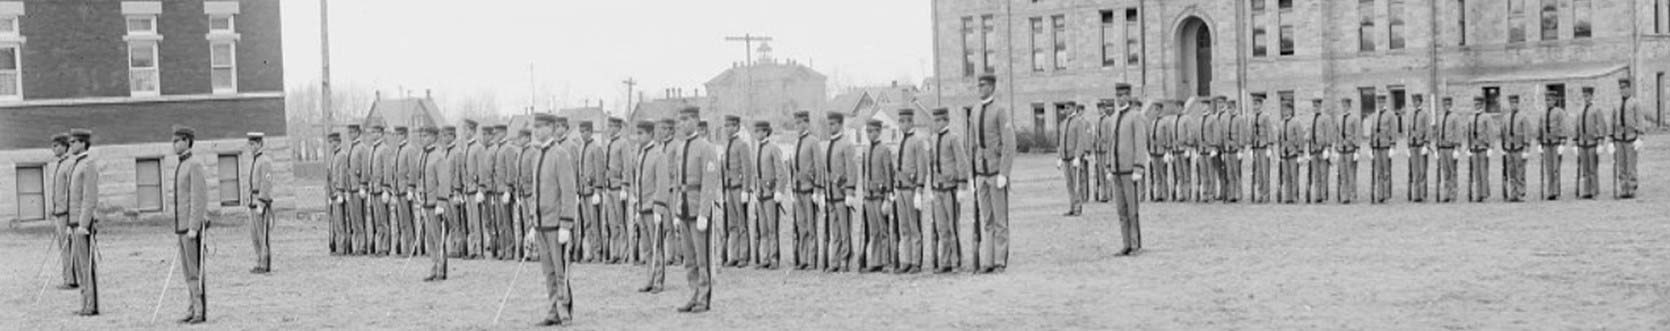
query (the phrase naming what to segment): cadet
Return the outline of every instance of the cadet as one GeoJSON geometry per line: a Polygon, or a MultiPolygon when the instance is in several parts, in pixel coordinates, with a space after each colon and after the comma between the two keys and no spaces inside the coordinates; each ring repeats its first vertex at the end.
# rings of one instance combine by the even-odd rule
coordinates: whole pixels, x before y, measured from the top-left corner
{"type": "Polygon", "coordinates": [[[923,265],[924,242],[922,221],[931,217],[923,217],[923,209],[929,207],[924,199],[929,189],[927,181],[930,177],[931,149],[928,138],[917,134],[916,121],[916,110],[908,108],[898,110],[898,122],[901,135],[897,160],[895,166],[898,170],[894,177],[894,187],[896,202],[894,206],[897,229],[900,258],[896,273],[919,273],[923,265]]]}
{"type": "Polygon", "coordinates": [[[372,125],[370,132],[370,137],[373,141],[370,147],[370,158],[363,171],[367,188],[370,194],[366,201],[370,216],[368,228],[371,241],[370,255],[385,255],[389,253],[390,209],[392,195],[390,191],[391,187],[387,181],[393,168],[391,167],[394,154],[393,144],[388,142],[389,136],[385,134],[386,128],[381,125],[372,125]]]}
{"type": "MultiPolygon", "coordinates": [[[[1124,247],[1118,255],[1132,255],[1141,249],[1139,218],[1139,203],[1137,185],[1141,181],[1146,170],[1142,162],[1142,155],[1148,150],[1146,126],[1147,121],[1142,113],[1127,106],[1122,107],[1115,120],[1116,126],[1112,139],[1114,143],[1109,155],[1112,159],[1112,170],[1110,174],[1116,186],[1116,206],[1118,210],[1120,227],[1123,237],[1124,247]]],[[[1127,97],[1119,102],[1129,102],[1127,97]]]]}
{"type": "Polygon", "coordinates": [[[1309,190],[1307,194],[1307,203],[1322,203],[1328,201],[1329,191],[1328,179],[1329,175],[1331,149],[1336,143],[1337,135],[1330,133],[1338,132],[1329,110],[1323,107],[1323,99],[1312,99],[1312,108],[1314,112],[1309,122],[1309,138],[1307,142],[1309,147],[1309,190]]]}
{"type": "Polygon", "coordinates": [[[1510,202],[1522,202],[1525,195],[1525,173],[1526,163],[1525,150],[1531,143],[1530,132],[1535,125],[1530,117],[1521,112],[1519,95],[1510,95],[1508,98],[1510,111],[1501,134],[1501,147],[1504,153],[1502,157],[1503,169],[1502,188],[1504,200],[1510,202]]]}
{"type": "Polygon", "coordinates": [[[97,250],[96,245],[95,215],[99,197],[99,170],[95,160],[89,158],[88,151],[92,143],[92,132],[85,129],[73,129],[68,132],[71,135],[69,153],[73,155],[74,164],[67,181],[68,200],[66,204],[69,219],[67,224],[72,240],[72,254],[74,258],[78,284],[82,298],[82,308],[73,313],[82,316],[91,316],[98,315],[97,272],[93,252],[97,250]]]}
{"type": "MultiPolygon", "coordinates": [[[[251,231],[253,246],[256,257],[255,266],[250,272],[256,274],[264,274],[271,271],[271,258],[270,235],[273,225],[272,205],[273,201],[273,179],[271,175],[271,159],[264,156],[264,134],[259,132],[247,133],[248,147],[251,158],[251,163],[248,180],[250,187],[249,203],[251,220],[251,231]]],[[[201,168],[200,164],[196,166],[201,168]]]]}
{"type": "Polygon", "coordinates": [[[1491,135],[1490,119],[1486,117],[1486,111],[1483,97],[1473,97],[1474,113],[1468,127],[1469,132],[1467,136],[1470,155],[1469,166],[1469,202],[1483,202],[1489,197],[1490,191],[1488,170],[1490,169],[1489,156],[1491,143],[1490,139],[1491,135]]]}
{"type": "Polygon", "coordinates": [[[1198,119],[1198,129],[1197,152],[1196,173],[1200,202],[1208,202],[1220,201],[1224,198],[1220,195],[1219,185],[1220,179],[1216,170],[1219,168],[1219,158],[1221,143],[1221,138],[1217,121],[1221,110],[1213,104],[1214,98],[1201,98],[1199,106],[1202,110],[1198,119]]]}
{"type": "Polygon", "coordinates": [[[1357,192],[1358,166],[1358,153],[1362,144],[1363,135],[1362,130],[1362,120],[1353,106],[1352,99],[1341,99],[1342,105],[1338,121],[1339,133],[1335,146],[1338,153],[1337,158],[1340,164],[1337,175],[1338,185],[1338,200],[1344,204],[1350,204],[1355,200],[1357,192]]]}
{"type": "Polygon", "coordinates": [[[578,162],[577,192],[581,205],[577,227],[579,240],[576,241],[582,251],[580,263],[596,263],[602,261],[605,253],[603,247],[605,243],[599,211],[602,201],[599,193],[604,190],[606,161],[603,147],[594,140],[594,124],[590,121],[581,121],[578,126],[580,139],[578,153],[574,155],[578,162]]]}
{"type": "Polygon", "coordinates": [[[1299,185],[1299,172],[1301,160],[1307,150],[1307,140],[1303,139],[1308,133],[1303,121],[1299,120],[1294,110],[1294,105],[1291,100],[1283,99],[1282,103],[1283,129],[1280,141],[1282,146],[1280,184],[1281,202],[1294,205],[1299,199],[1301,189],[1299,185]]]}
{"type": "Polygon", "coordinates": [[[195,131],[188,127],[176,127],[172,144],[178,160],[174,178],[173,207],[175,214],[173,229],[178,236],[180,262],[185,282],[190,293],[188,315],[178,322],[189,324],[198,324],[206,321],[206,300],[202,257],[203,245],[201,236],[209,226],[208,211],[208,188],[203,167],[199,161],[191,160],[195,139],[195,131]]]}
{"type": "Polygon", "coordinates": [[[1560,91],[1556,90],[1547,90],[1545,104],[1547,108],[1541,119],[1537,133],[1537,137],[1542,147],[1541,161],[1543,198],[1547,200],[1557,200],[1560,192],[1560,175],[1561,159],[1565,152],[1564,145],[1568,134],[1566,130],[1566,111],[1561,108],[1560,91]]]}
{"type": "MultiPolygon", "coordinates": [[[[975,227],[979,235],[975,236],[978,249],[973,270],[977,273],[1003,272],[1007,266],[1009,246],[1009,178],[1017,152],[1015,132],[1009,110],[996,100],[997,82],[995,76],[986,75],[979,78],[980,103],[974,107],[974,125],[971,129],[974,151],[972,158],[976,204],[975,227]]],[[[1121,83],[1116,86],[1116,95],[1129,95],[1130,85],[1121,83]]]]}
{"type": "Polygon", "coordinates": [[[784,166],[782,151],[771,141],[773,132],[770,121],[761,121],[754,122],[754,133],[758,141],[755,149],[757,157],[752,168],[754,180],[749,188],[756,199],[754,211],[757,252],[755,257],[759,269],[775,270],[779,262],[778,229],[781,209],[780,205],[788,195],[785,190],[786,184],[790,179],[784,166]]]}
{"type": "Polygon", "coordinates": [[[938,108],[933,110],[935,136],[932,148],[929,154],[930,165],[928,182],[932,185],[932,192],[923,197],[931,207],[935,234],[933,241],[936,245],[935,273],[948,273],[959,267],[961,255],[959,248],[958,227],[960,204],[966,196],[962,186],[967,180],[970,172],[963,168],[966,163],[967,155],[961,136],[950,128],[949,110],[945,108],[938,108]]]}
{"type": "Polygon", "coordinates": [[[425,220],[425,235],[426,251],[433,261],[430,274],[424,281],[429,282],[446,280],[448,268],[446,259],[452,256],[448,252],[449,244],[450,232],[455,231],[457,214],[453,196],[459,193],[453,189],[453,181],[457,179],[452,168],[456,165],[451,154],[456,130],[454,126],[447,126],[439,130],[433,127],[424,127],[420,133],[420,144],[424,146],[424,155],[419,167],[423,169],[419,200],[424,202],[424,210],[419,213],[425,220]],[[437,132],[441,136],[436,140],[437,132]]]}
{"type": "Polygon", "coordinates": [[[485,153],[484,142],[477,137],[478,121],[466,119],[460,131],[462,142],[453,153],[455,165],[454,171],[459,180],[453,185],[462,193],[456,197],[455,203],[460,205],[462,213],[462,221],[456,231],[455,240],[460,245],[457,256],[468,259],[480,258],[484,247],[482,205],[485,201],[485,188],[478,179],[482,165],[482,157],[485,153]]]}
{"type": "Polygon", "coordinates": [[[1406,192],[1408,199],[1413,202],[1425,202],[1429,184],[1427,174],[1429,169],[1428,162],[1434,137],[1432,112],[1428,111],[1423,105],[1423,95],[1416,94],[1412,96],[1412,113],[1410,120],[1406,123],[1408,135],[1407,139],[1408,159],[1408,178],[1406,192]]]}
{"type": "Polygon", "coordinates": [[[369,243],[367,223],[368,175],[365,170],[370,166],[370,159],[371,141],[362,141],[362,128],[358,125],[349,125],[347,129],[349,143],[347,159],[347,168],[344,174],[347,181],[347,188],[352,193],[347,202],[348,215],[347,228],[350,235],[350,255],[366,255],[369,243]]]}
{"type": "Polygon", "coordinates": [[[63,290],[78,288],[76,263],[72,252],[73,242],[69,226],[69,178],[75,166],[75,155],[70,152],[71,136],[64,132],[51,137],[51,144],[55,157],[47,166],[44,173],[50,177],[47,188],[49,208],[53,222],[55,233],[54,241],[60,255],[63,282],[57,288],[63,290]]]}
{"type": "Polygon", "coordinates": [[[1059,125],[1058,141],[1060,158],[1057,162],[1057,168],[1062,171],[1066,182],[1064,187],[1068,194],[1069,209],[1062,216],[1075,216],[1080,215],[1083,203],[1088,192],[1088,182],[1083,161],[1090,142],[1085,141],[1085,136],[1094,133],[1086,130],[1086,121],[1076,105],[1068,105],[1062,109],[1072,111],[1059,125]]]}
{"type": "Polygon", "coordinates": [[[869,139],[867,151],[863,154],[865,159],[861,173],[864,187],[863,215],[865,220],[865,244],[864,251],[866,263],[860,266],[862,272],[876,272],[897,267],[897,238],[891,233],[897,224],[885,206],[896,201],[893,195],[894,183],[897,170],[894,164],[897,159],[897,153],[890,147],[882,142],[881,133],[883,125],[880,120],[870,119],[866,126],[866,135],[869,139]]]}
{"type": "Polygon", "coordinates": [[[349,227],[349,214],[347,202],[350,188],[348,173],[351,147],[343,145],[340,133],[333,132],[327,135],[327,140],[332,150],[331,155],[327,160],[328,167],[327,174],[327,188],[331,217],[331,255],[341,255],[350,254],[351,249],[349,227]]]}
{"type": "Polygon", "coordinates": [[[640,162],[636,165],[634,191],[636,205],[634,209],[639,220],[640,249],[645,257],[649,273],[646,285],[638,289],[639,292],[658,293],[663,290],[667,261],[670,225],[673,216],[668,208],[668,198],[667,193],[672,183],[668,181],[668,168],[667,157],[673,135],[671,120],[662,120],[658,128],[650,122],[640,123],[639,128],[653,134],[639,151],[640,162]]]}
{"type": "MultiPolygon", "coordinates": [[[[1271,146],[1280,143],[1276,138],[1281,129],[1276,124],[1275,117],[1264,106],[1264,98],[1255,96],[1252,100],[1252,107],[1253,117],[1250,121],[1250,138],[1248,142],[1251,148],[1252,166],[1251,201],[1255,203],[1267,203],[1272,201],[1270,187],[1270,176],[1272,159],[1277,159],[1275,154],[1280,146],[1272,150],[1271,146]]],[[[1155,172],[1154,176],[1162,176],[1165,168],[1150,168],[1155,172]]]]}
{"type": "Polygon", "coordinates": [[[1638,186],[1638,176],[1637,172],[1639,153],[1642,144],[1639,140],[1644,132],[1643,117],[1640,104],[1633,96],[1635,92],[1629,78],[1620,78],[1618,82],[1621,100],[1620,105],[1611,127],[1611,138],[1614,148],[1615,198],[1622,199],[1631,199],[1635,197],[1638,186]]]}
{"type": "Polygon", "coordinates": [[[625,211],[630,183],[631,171],[635,168],[632,159],[634,141],[628,136],[623,134],[624,120],[610,116],[604,134],[605,139],[603,180],[602,187],[603,203],[602,212],[605,233],[607,233],[605,250],[610,253],[606,262],[614,264],[636,260],[634,251],[629,244],[630,228],[627,224],[625,211]]]}
{"type": "Polygon", "coordinates": [[[479,192],[483,197],[483,201],[479,203],[481,210],[481,232],[479,236],[481,240],[481,257],[492,259],[499,249],[496,243],[500,238],[498,234],[499,228],[499,222],[496,210],[501,208],[497,183],[497,156],[499,152],[502,136],[496,125],[482,125],[479,141],[483,147],[482,153],[475,156],[480,160],[472,160],[478,163],[476,169],[475,177],[479,192]]]}
{"type": "Polygon", "coordinates": [[[678,220],[685,224],[686,235],[682,239],[689,255],[686,261],[689,285],[694,292],[689,303],[676,309],[680,312],[699,313],[711,309],[712,275],[709,252],[709,217],[720,202],[719,158],[713,145],[696,129],[696,123],[700,117],[700,109],[690,106],[680,111],[679,121],[686,137],[676,141],[669,155],[674,168],[669,172],[671,201],[670,208],[676,213],[678,220]]]}
{"type": "Polygon", "coordinates": [[[1437,131],[1438,177],[1436,200],[1440,202],[1452,202],[1455,197],[1457,182],[1457,164],[1458,154],[1456,150],[1462,143],[1463,135],[1456,131],[1462,130],[1464,123],[1462,116],[1453,112],[1453,99],[1446,96],[1443,100],[1443,111],[1438,123],[1439,127],[1437,131]]]}
{"type": "Polygon", "coordinates": [[[1171,142],[1175,137],[1175,124],[1174,115],[1166,113],[1164,101],[1154,101],[1152,105],[1152,112],[1147,116],[1153,119],[1149,132],[1149,164],[1147,169],[1153,169],[1152,178],[1152,184],[1149,189],[1153,202],[1164,202],[1171,199],[1174,189],[1167,180],[1168,161],[1172,147],[1171,142]]]}
{"type": "MultiPolygon", "coordinates": [[[[1242,112],[1235,100],[1228,100],[1225,113],[1221,119],[1223,130],[1223,168],[1224,178],[1223,187],[1227,201],[1233,203],[1240,202],[1243,196],[1242,183],[1242,152],[1250,144],[1248,121],[1242,117],[1242,112]]],[[[1157,178],[1162,176],[1152,176],[1157,178]]]]}
{"type": "Polygon", "coordinates": [[[416,249],[417,231],[422,225],[416,224],[414,212],[421,213],[420,201],[416,200],[416,195],[422,170],[418,168],[422,152],[422,146],[413,139],[408,139],[410,128],[403,126],[397,126],[394,131],[400,140],[396,154],[395,168],[392,174],[395,199],[395,236],[393,240],[393,246],[396,254],[407,256],[415,256],[420,249],[416,249]]]}
{"type": "Polygon", "coordinates": [[[748,204],[752,203],[750,188],[755,180],[755,165],[752,144],[743,138],[740,116],[728,115],[724,117],[723,133],[727,136],[722,159],[721,173],[723,185],[725,240],[726,251],[724,265],[730,267],[743,267],[750,264],[751,242],[749,226],[748,204]]]}
{"type": "MultiPolygon", "coordinates": [[[[1192,99],[1190,104],[1181,109],[1175,116],[1171,116],[1173,121],[1174,135],[1170,142],[1173,158],[1172,168],[1175,179],[1175,190],[1173,196],[1173,201],[1184,202],[1193,201],[1195,188],[1190,179],[1193,171],[1194,147],[1199,138],[1199,124],[1193,120],[1199,118],[1193,114],[1199,109],[1192,99]]],[[[1111,104],[1107,108],[1112,109],[1111,104]]]]}
{"type": "Polygon", "coordinates": [[[1375,114],[1371,127],[1369,141],[1372,156],[1371,165],[1371,204],[1385,204],[1392,194],[1392,170],[1391,149],[1395,147],[1398,136],[1402,126],[1402,118],[1390,108],[1387,95],[1380,94],[1376,96],[1376,104],[1380,107],[1375,114]]]}
{"type": "Polygon", "coordinates": [[[1576,183],[1576,194],[1579,199],[1593,199],[1599,192],[1599,157],[1596,150],[1610,134],[1605,112],[1594,105],[1593,101],[1594,87],[1582,87],[1583,109],[1578,118],[1573,139],[1578,151],[1578,171],[1576,183]]]}
{"type": "Polygon", "coordinates": [[[792,178],[791,187],[793,191],[790,199],[794,215],[794,228],[796,235],[794,239],[796,250],[792,256],[796,269],[807,270],[821,265],[820,243],[817,238],[817,225],[821,223],[817,208],[821,194],[816,193],[821,187],[819,180],[821,163],[817,160],[821,154],[820,145],[812,135],[813,128],[810,122],[809,111],[797,111],[793,114],[796,128],[802,131],[796,139],[795,151],[790,169],[792,178]]]}
{"type": "Polygon", "coordinates": [[[515,240],[521,237],[517,230],[520,226],[516,216],[514,194],[521,169],[520,157],[527,145],[527,135],[518,134],[513,137],[509,134],[509,125],[499,124],[494,129],[501,137],[494,163],[494,180],[496,196],[491,198],[498,200],[494,215],[498,225],[496,246],[499,250],[497,257],[502,260],[506,260],[519,258],[520,247],[515,240]]]}
{"type": "Polygon", "coordinates": [[[565,246],[573,243],[573,233],[577,214],[575,207],[581,206],[576,191],[579,184],[574,161],[569,153],[569,149],[553,141],[553,134],[558,137],[566,136],[567,126],[564,120],[551,114],[536,114],[533,131],[540,154],[536,166],[534,197],[531,201],[534,205],[536,219],[524,240],[528,244],[539,243],[541,263],[551,304],[547,318],[537,325],[544,326],[560,325],[571,321],[573,300],[570,282],[568,253],[565,246]]]}
{"type": "MultiPolygon", "coordinates": [[[[542,156],[541,147],[532,137],[533,127],[530,123],[518,132],[526,142],[518,159],[518,168],[516,184],[516,212],[520,219],[516,229],[516,236],[512,239],[517,240],[525,238],[537,220],[537,208],[534,198],[537,185],[538,163],[542,156]]],[[[519,249],[521,261],[536,261],[538,248],[527,245],[516,245],[519,249]]]]}
{"type": "Polygon", "coordinates": [[[825,270],[829,272],[841,272],[850,270],[857,259],[853,254],[851,245],[852,233],[851,214],[857,207],[856,187],[860,171],[855,161],[856,153],[853,142],[844,138],[844,114],[831,111],[828,115],[828,129],[831,133],[823,156],[820,160],[824,163],[822,181],[825,194],[824,205],[826,221],[824,236],[826,243],[825,270]]]}
{"type": "Polygon", "coordinates": [[[1109,165],[1106,155],[1110,147],[1106,145],[1105,137],[1112,134],[1103,131],[1110,126],[1114,109],[1112,104],[1105,105],[1097,104],[1097,111],[1093,113],[1093,117],[1086,118],[1091,126],[1092,135],[1091,142],[1088,146],[1094,154],[1092,161],[1093,170],[1089,171],[1090,182],[1095,184],[1095,201],[1100,202],[1110,202],[1113,192],[1110,182],[1107,178],[1096,174],[1105,172],[1109,165]]]}

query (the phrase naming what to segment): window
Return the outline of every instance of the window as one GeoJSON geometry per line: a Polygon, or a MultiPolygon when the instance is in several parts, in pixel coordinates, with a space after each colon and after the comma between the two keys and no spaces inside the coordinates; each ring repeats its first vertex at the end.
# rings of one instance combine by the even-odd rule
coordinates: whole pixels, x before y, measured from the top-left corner
{"type": "Polygon", "coordinates": [[[19,26],[18,28],[19,21],[16,16],[5,16],[0,18],[0,35],[7,35],[14,36],[19,34],[19,26]]]}
{"type": "Polygon", "coordinates": [[[18,166],[15,171],[16,181],[16,192],[18,211],[18,219],[25,220],[36,220],[45,219],[47,215],[45,208],[46,195],[44,185],[46,181],[43,167],[38,165],[18,166]]]}
{"type": "Polygon", "coordinates": [[[162,187],[161,158],[143,158],[136,161],[136,197],[138,210],[147,211],[160,211],[162,207],[162,187]]]}
{"type": "Polygon", "coordinates": [[[1278,15],[1280,47],[1280,55],[1284,56],[1295,55],[1294,33],[1295,33],[1294,27],[1288,18],[1293,14],[1293,7],[1292,0],[1278,0],[1278,5],[1279,11],[1278,15]]]}
{"type": "Polygon", "coordinates": [[[1358,33],[1360,44],[1359,50],[1365,52],[1371,52],[1375,50],[1374,33],[1374,0],[1359,0],[1358,13],[1360,23],[1358,33]]]}
{"type": "Polygon", "coordinates": [[[128,35],[157,35],[156,17],[153,15],[131,15],[126,18],[128,35]]]}
{"type": "Polygon", "coordinates": [[[1574,14],[1574,39],[1588,38],[1592,37],[1591,17],[1593,12],[1592,0],[1573,0],[1574,14]]]}
{"type": "Polygon", "coordinates": [[[1066,21],[1064,15],[1056,15],[1051,17],[1052,25],[1052,35],[1054,54],[1054,68],[1057,70],[1063,70],[1068,67],[1070,60],[1067,45],[1067,40],[1066,21]]]}
{"type": "Polygon", "coordinates": [[[1141,62],[1142,47],[1139,39],[1141,34],[1139,11],[1135,8],[1126,10],[1125,38],[1126,42],[1127,65],[1139,65],[1141,62]]]}
{"type": "Polygon", "coordinates": [[[976,60],[975,51],[978,47],[975,43],[973,17],[962,17],[963,52],[964,56],[963,67],[964,76],[969,76],[971,77],[975,75],[976,60]]]}
{"type": "Polygon", "coordinates": [[[1114,30],[1116,23],[1113,11],[1101,11],[1100,39],[1102,48],[1102,67],[1111,67],[1119,62],[1120,55],[1116,48],[1117,42],[1113,38],[1117,37],[1114,30]]]}
{"type": "Polygon", "coordinates": [[[1029,19],[1031,30],[1030,47],[1031,51],[1032,69],[1035,72],[1044,72],[1047,60],[1043,46],[1045,46],[1040,43],[1044,37],[1043,19],[1040,17],[1034,17],[1029,19]]]}
{"type": "Polygon", "coordinates": [[[1388,0],[1388,49],[1401,49],[1405,48],[1405,40],[1404,36],[1405,24],[1403,16],[1404,0],[1388,0]]]}
{"type": "Polygon", "coordinates": [[[1484,100],[1485,112],[1490,113],[1497,113],[1501,111],[1499,102],[1500,92],[1500,87],[1491,86],[1481,88],[1484,100]]]}
{"type": "Polygon", "coordinates": [[[1458,38],[1457,46],[1467,46],[1467,6],[1465,0],[1457,0],[1457,10],[1456,12],[1458,20],[1457,24],[1458,38]]]}
{"type": "Polygon", "coordinates": [[[1265,6],[1266,0],[1251,0],[1252,24],[1251,40],[1252,48],[1251,52],[1253,57],[1263,57],[1267,55],[1268,43],[1268,33],[1266,30],[1265,21],[1266,13],[1265,6]]]}
{"type": "Polygon", "coordinates": [[[20,70],[21,66],[19,48],[17,44],[0,44],[0,100],[21,100],[21,77],[20,70]]]}
{"type": "Polygon", "coordinates": [[[230,15],[214,15],[210,17],[210,33],[234,33],[235,29],[234,21],[234,17],[230,15]]]}
{"type": "Polygon", "coordinates": [[[1398,110],[1403,110],[1406,106],[1406,100],[1407,96],[1406,87],[1399,85],[1395,85],[1388,87],[1389,99],[1391,103],[1391,109],[1398,110]]]}
{"type": "Polygon", "coordinates": [[[1360,106],[1359,111],[1363,114],[1371,114],[1375,112],[1378,106],[1376,98],[1376,87],[1361,87],[1357,89],[1359,94],[1358,98],[1360,106]]]}
{"type": "Polygon", "coordinates": [[[984,73],[996,73],[995,66],[996,50],[993,46],[997,43],[996,36],[996,32],[992,15],[982,15],[981,20],[982,35],[981,44],[983,51],[983,56],[982,60],[984,73]]]}
{"type": "Polygon", "coordinates": [[[236,206],[240,204],[239,176],[239,154],[220,154],[217,158],[217,164],[218,192],[222,206],[236,206]]]}
{"type": "Polygon", "coordinates": [[[1517,43],[1526,41],[1525,22],[1525,0],[1507,0],[1508,10],[1508,43],[1517,43]]]}
{"type": "Polygon", "coordinates": [[[236,43],[228,41],[220,41],[211,43],[211,81],[214,93],[237,93],[236,70],[236,43]]]}
{"type": "Polygon", "coordinates": [[[1542,0],[1541,13],[1541,20],[1540,24],[1541,30],[1541,40],[1558,40],[1558,29],[1559,21],[1557,9],[1558,0],[1542,0]]]}
{"type": "Polygon", "coordinates": [[[129,43],[130,91],[133,96],[154,96],[159,94],[159,72],[157,64],[157,48],[155,42],[138,41],[129,43]]]}

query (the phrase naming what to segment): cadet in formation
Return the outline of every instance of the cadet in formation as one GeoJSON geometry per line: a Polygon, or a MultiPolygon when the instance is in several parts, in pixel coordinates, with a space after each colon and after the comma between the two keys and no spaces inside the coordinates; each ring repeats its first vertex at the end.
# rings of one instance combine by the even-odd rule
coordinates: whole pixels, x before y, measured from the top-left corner
{"type": "Polygon", "coordinates": [[[916,110],[907,108],[898,110],[898,125],[901,132],[896,165],[897,170],[893,178],[896,201],[894,205],[899,257],[895,273],[919,273],[923,265],[924,227],[922,220],[931,218],[931,212],[923,212],[929,208],[923,196],[930,194],[931,162],[931,137],[918,134],[916,126],[916,110]]]}
{"type": "Polygon", "coordinates": [[[961,256],[958,224],[961,201],[966,201],[967,194],[963,191],[963,186],[969,178],[969,172],[965,165],[969,158],[961,135],[950,129],[949,109],[939,108],[932,111],[934,119],[933,130],[935,134],[930,156],[930,168],[928,181],[932,187],[932,192],[924,197],[933,210],[932,215],[934,227],[935,264],[934,269],[936,273],[947,273],[952,272],[961,265],[961,256]]]}
{"type": "Polygon", "coordinates": [[[1061,123],[1057,141],[1059,148],[1059,158],[1057,166],[1063,173],[1066,183],[1065,187],[1068,194],[1068,209],[1062,216],[1077,216],[1081,214],[1083,204],[1088,197],[1090,181],[1087,177],[1089,173],[1087,164],[1092,142],[1087,140],[1094,137],[1094,132],[1088,124],[1088,120],[1076,105],[1069,105],[1063,109],[1072,110],[1061,123]]]}
{"type": "Polygon", "coordinates": [[[1573,140],[1578,152],[1578,164],[1575,193],[1578,199],[1592,199],[1599,194],[1599,158],[1598,151],[1599,147],[1609,135],[1608,129],[1607,118],[1605,111],[1594,105],[1594,87],[1582,87],[1582,109],[1576,122],[1573,140]]]}
{"type": "Polygon", "coordinates": [[[1644,132],[1644,118],[1639,101],[1634,98],[1634,91],[1631,80],[1627,78],[1618,79],[1618,84],[1621,100],[1610,130],[1614,152],[1615,198],[1622,199],[1630,199],[1634,198],[1638,189],[1638,170],[1639,152],[1642,145],[1640,139],[1644,132]]]}
{"type": "Polygon", "coordinates": [[[1526,164],[1525,149],[1531,145],[1531,131],[1535,124],[1521,109],[1520,97],[1516,95],[1508,96],[1509,108],[1504,127],[1501,131],[1502,167],[1502,189],[1504,201],[1513,202],[1522,202],[1525,195],[1525,172],[1526,164]]]}
{"type": "Polygon", "coordinates": [[[1370,196],[1370,202],[1374,204],[1384,204],[1392,197],[1392,151],[1402,130],[1402,118],[1398,113],[1393,111],[1386,94],[1377,94],[1376,103],[1379,107],[1374,115],[1370,129],[1369,146],[1371,151],[1370,196]]]}
{"type": "Polygon", "coordinates": [[[1489,175],[1489,163],[1492,132],[1490,120],[1487,116],[1483,97],[1474,97],[1474,113],[1467,126],[1467,145],[1469,149],[1469,202],[1483,202],[1490,196],[1489,175]]]}
{"type": "Polygon", "coordinates": [[[1565,153],[1564,145],[1567,138],[1566,123],[1566,111],[1560,107],[1559,92],[1551,89],[1545,93],[1545,110],[1542,115],[1537,132],[1537,138],[1541,146],[1542,190],[1542,197],[1547,200],[1558,200],[1561,188],[1559,179],[1561,160],[1565,153]]]}
{"type": "Polygon", "coordinates": [[[973,273],[987,273],[1002,272],[1006,269],[1009,252],[1009,181],[1017,151],[1014,126],[1008,109],[996,100],[997,80],[995,76],[985,75],[978,78],[979,103],[973,107],[971,137],[974,152],[970,161],[973,167],[975,204],[976,252],[972,267],[973,273]]]}
{"type": "Polygon", "coordinates": [[[753,221],[752,225],[756,236],[754,242],[757,247],[755,255],[756,266],[761,269],[774,270],[778,268],[779,258],[778,224],[783,210],[781,204],[788,195],[785,188],[790,179],[785,164],[782,150],[772,141],[774,132],[770,121],[756,121],[753,133],[757,140],[757,146],[752,146],[757,157],[753,163],[753,180],[750,184],[749,189],[754,198],[753,221]]]}
{"type": "Polygon", "coordinates": [[[722,265],[729,267],[744,267],[751,264],[752,247],[749,226],[750,221],[749,205],[754,203],[750,189],[756,180],[754,146],[743,137],[741,117],[728,114],[724,119],[723,132],[726,136],[722,159],[721,173],[723,188],[724,212],[725,260],[722,265]]]}

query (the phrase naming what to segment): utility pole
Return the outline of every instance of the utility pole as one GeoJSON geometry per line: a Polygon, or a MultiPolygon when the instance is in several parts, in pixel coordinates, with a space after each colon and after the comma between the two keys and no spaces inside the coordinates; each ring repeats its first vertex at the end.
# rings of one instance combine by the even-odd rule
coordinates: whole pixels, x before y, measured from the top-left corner
{"type": "Polygon", "coordinates": [[[330,78],[330,49],[328,20],[328,9],[327,0],[320,0],[320,18],[321,24],[320,28],[321,36],[322,63],[321,84],[321,100],[320,109],[322,113],[326,124],[325,129],[326,132],[333,131],[335,127],[330,78]]]}
{"type": "Polygon", "coordinates": [[[633,106],[632,99],[633,94],[633,90],[635,86],[638,82],[633,79],[629,77],[629,78],[622,82],[627,87],[626,100],[623,107],[622,117],[629,116],[633,106]]]}
{"type": "MultiPolygon", "coordinates": [[[[753,103],[751,68],[752,64],[752,54],[753,50],[752,43],[756,41],[762,42],[768,42],[774,39],[768,36],[757,36],[745,33],[742,37],[726,37],[725,40],[729,42],[735,42],[740,41],[744,43],[745,62],[741,68],[744,74],[744,78],[743,87],[745,95],[744,108],[752,107],[753,103]]],[[[743,110],[748,111],[748,109],[743,110]]]]}
{"type": "Polygon", "coordinates": [[[532,114],[536,106],[537,100],[536,91],[537,89],[535,75],[534,62],[530,62],[529,66],[530,88],[530,105],[528,108],[528,115],[532,114]]]}

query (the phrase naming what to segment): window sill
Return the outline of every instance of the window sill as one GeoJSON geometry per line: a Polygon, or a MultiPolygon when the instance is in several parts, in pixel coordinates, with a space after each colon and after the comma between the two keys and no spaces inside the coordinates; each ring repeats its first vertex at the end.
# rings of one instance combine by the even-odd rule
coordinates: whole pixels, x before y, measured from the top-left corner
{"type": "Polygon", "coordinates": [[[216,88],[212,90],[211,94],[216,95],[235,95],[239,93],[236,87],[230,88],[216,88]]]}
{"type": "Polygon", "coordinates": [[[0,43],[7,43],[22,44],[27,42],[27,38],[23,36],[14,34],[0,34],[0,43]]]}
{"type": "Polygon", "coordinates": [[[205,35],[205,39],[215,41],[237,41],[241,39],[241,34],[233,32],[220,31],[218,32],[211,32],[205,35]]]}
{"type": "Polygon", "coordinates": [[[151,34],[130,34],[123,36],[123,40],[129,42],[147,42],[145,41],[153,42],[160,41],[164,39],[163,35],[151,34]]]}
{"type": "Polygon", "coordinates": [[[130,91],[130,97],[159,97],[161,92],[155,91],[130,91]]]}

